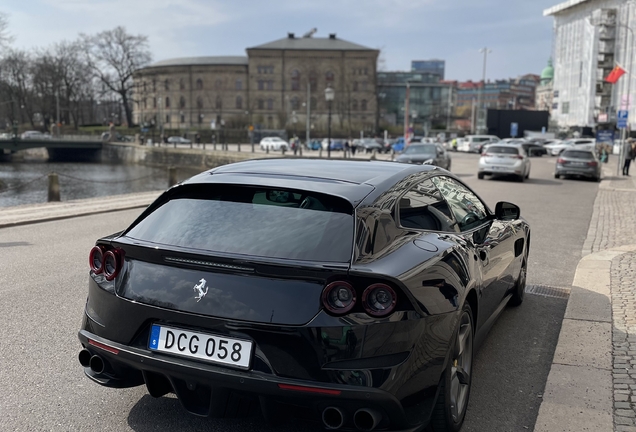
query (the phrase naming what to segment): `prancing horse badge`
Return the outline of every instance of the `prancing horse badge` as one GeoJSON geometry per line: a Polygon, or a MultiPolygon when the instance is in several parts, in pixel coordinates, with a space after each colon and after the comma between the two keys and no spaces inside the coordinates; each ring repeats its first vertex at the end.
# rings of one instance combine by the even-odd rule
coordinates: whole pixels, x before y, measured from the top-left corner
{"type": "Polygon", "coordinates": [[[208,292],[208,287],[206,287],[206,280],[202,278],[193,288],[194,290],[198,292],[198,296],[195,296],[195,300],[196,298],[198,303],[208,292]]]}

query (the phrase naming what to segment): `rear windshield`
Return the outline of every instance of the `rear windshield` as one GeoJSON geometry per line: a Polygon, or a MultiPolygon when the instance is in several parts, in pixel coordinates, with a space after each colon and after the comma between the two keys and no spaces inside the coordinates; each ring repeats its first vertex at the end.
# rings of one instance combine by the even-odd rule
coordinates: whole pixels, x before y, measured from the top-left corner
{"type": "Polygon", "coordinates": [[[436,154],[437,148],[435,144],[420,144],[416,145],[412,145],[407,148],[404,153],[405,154],[436,154]]]}
{"type": "Polygon", "coordinates": [[[562,155],[562,157],[580,159],[586,159],[590,160],[594,159],[594,156],[592,152],[580,151],[565,151],[562,155]]]}
{"type": "Polygon", "coordinates": [[[275,258],[331,262],[347,262],[351,259],[354,225],[351,205],[344,200],[328,195],[282,189],[275,189],[214,185],[202,190],[191,190],[163,204],[127,232],[126,237],[159,244],[216,252],[275,258]]]}
{"type": "Polygon", "coordinates": [[[489,146],[487,149],[487,153],[494,154],[506,154],[517,155],[519,154],[518,149],[514,147],[500,146],[489,146]]]}

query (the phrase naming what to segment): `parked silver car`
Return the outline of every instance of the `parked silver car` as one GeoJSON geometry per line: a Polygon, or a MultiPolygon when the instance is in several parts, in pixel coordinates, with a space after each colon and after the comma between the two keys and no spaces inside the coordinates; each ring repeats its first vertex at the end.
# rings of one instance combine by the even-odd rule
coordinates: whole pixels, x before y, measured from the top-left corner
{"type": "Polygon", "coordinates": [[[601,180],[601,165],[594,151],[580,150],[565,150],[559,157],[556,164],[554,177],[557,178],[571,176],[590,178],[597,182],[601,180]]]}
{"type": "Polygon", "coordinates": [[[515,176],[521,181],[529,178],[531,166],[530,160],[522,146],[511,144],[492,144],[484,148],[479,162],[478,171],[478,178],[483,179],[485,175],[500,176],[515,176]]]}
{"type": "Polygon", "coordinates": [[[405,151],[395,158],[395,162],[405,163],[435,165],[450,171],[451,159],[448,153],[440,144],[428,143],[424,143],[422,144],[412,144],[404,150],[405,151]]]}

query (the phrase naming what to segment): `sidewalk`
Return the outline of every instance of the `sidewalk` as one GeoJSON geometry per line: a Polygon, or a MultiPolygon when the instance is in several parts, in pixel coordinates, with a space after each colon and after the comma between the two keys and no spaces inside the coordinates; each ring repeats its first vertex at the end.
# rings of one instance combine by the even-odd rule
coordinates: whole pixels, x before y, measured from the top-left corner
{"type": "Polygon", "coordinates": [[[551,369],[544,392],[542,403],[535,426],[535,432],[586,431],[613,432],[636,432],[636,289],[636,180],[632,177],[616,177],[611,169],[605,168],[605,177],[599,188],[588,233],[574,279],[551,369]]]}
{"type": "Polygon", "coordinates": [[[146,207],[156,199],[163,191],[150,192],[129,194],[60,202],[55,202],[0,208],[0,228],[70,218],[74,217],[129,209],[146,207]]]}

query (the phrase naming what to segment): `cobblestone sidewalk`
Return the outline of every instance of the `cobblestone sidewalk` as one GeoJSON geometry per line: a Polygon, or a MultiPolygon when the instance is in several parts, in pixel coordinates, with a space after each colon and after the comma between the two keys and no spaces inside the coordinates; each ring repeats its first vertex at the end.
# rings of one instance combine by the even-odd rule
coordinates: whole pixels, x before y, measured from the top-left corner
{"type": "Polygon", "coordinates": [[[611,275],[611,286],[613,325],[613,376],[614,398],[614,431],[619,432],[636,432],[636,277],[636,253],[626,253],[612,260],[611,275]]]}

